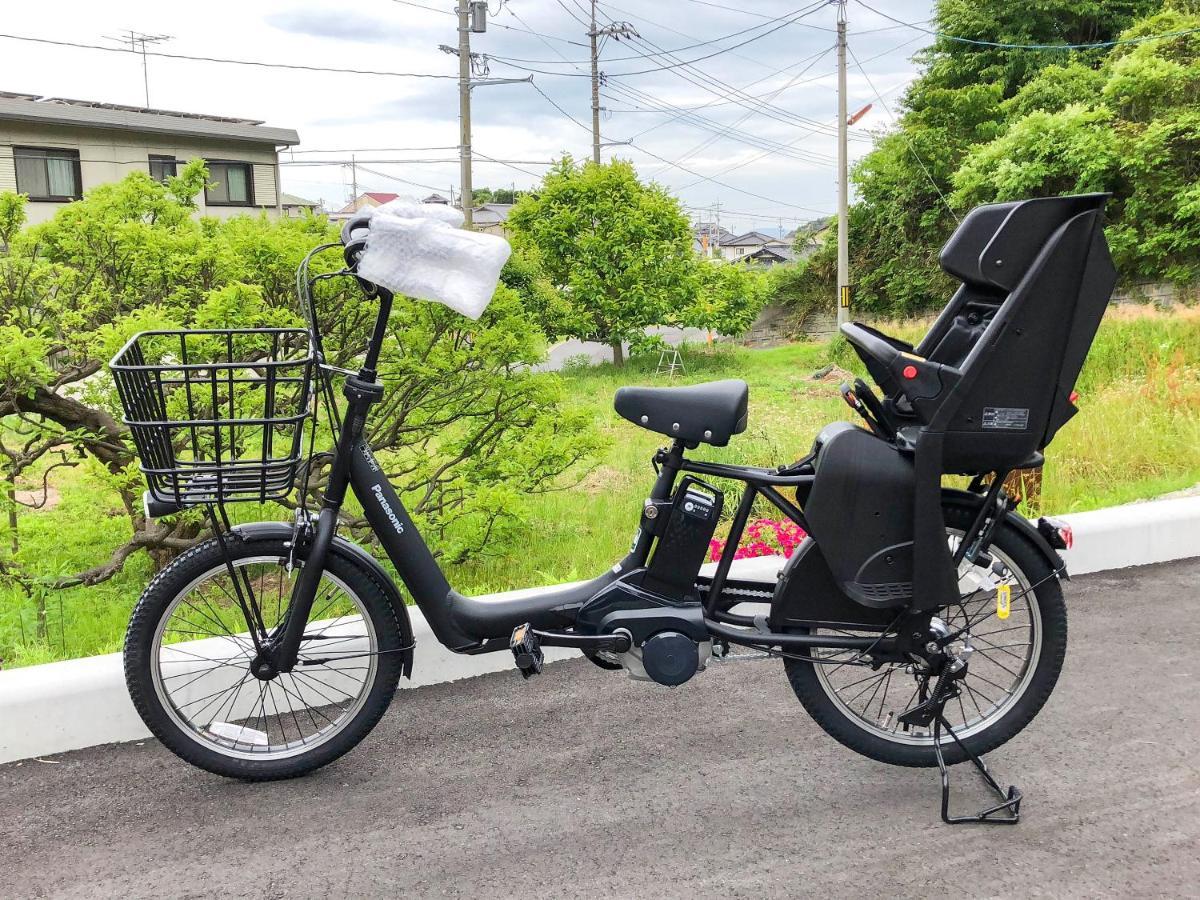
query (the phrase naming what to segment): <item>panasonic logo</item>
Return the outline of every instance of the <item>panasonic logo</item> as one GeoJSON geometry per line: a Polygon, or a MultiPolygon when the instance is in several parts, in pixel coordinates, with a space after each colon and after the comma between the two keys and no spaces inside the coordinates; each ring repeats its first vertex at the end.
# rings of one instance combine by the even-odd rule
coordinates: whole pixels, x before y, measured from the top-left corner
{"type": "Polygon", "coordinates": [[[371,488],[380,506],[389,520],[397,534],[404,534],[404,525],[399,519],[384,496],[380,485],[374,483],[371,488]]]}

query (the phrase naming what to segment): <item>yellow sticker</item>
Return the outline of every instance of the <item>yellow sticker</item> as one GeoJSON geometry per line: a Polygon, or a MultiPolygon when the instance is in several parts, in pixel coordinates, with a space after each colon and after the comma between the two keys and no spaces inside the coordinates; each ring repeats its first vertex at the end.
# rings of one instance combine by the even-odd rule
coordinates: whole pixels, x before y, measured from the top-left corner
{"type": "Polygon", "coordinates": [[[1010,613],[1011,597],[1011,586],[1007,584],[1002,584],[997,587],[996,598],[996,613],[998,618],[1002,620],[1007,619],[1010,613]]]}

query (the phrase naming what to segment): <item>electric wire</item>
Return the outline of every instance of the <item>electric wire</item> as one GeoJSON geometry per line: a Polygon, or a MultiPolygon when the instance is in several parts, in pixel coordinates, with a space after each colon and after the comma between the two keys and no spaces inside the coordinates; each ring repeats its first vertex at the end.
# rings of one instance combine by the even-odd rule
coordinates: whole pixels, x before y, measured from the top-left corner
{"type": "Polygon", "coordinates": [[[67,41],[6,33],[0,33],[0,39],[81,49],[139,55],[178,60],[274,69],[293,70],[327,73],[394,77],[457,80],[458,76],[447,74],[403,72],[284,63],[216,57],[189,55],[159,51],[136,51],[118,47],[67,41]]]}
{"type": "Polygon", "coordinates": [[[1028,44],[1010,43],[966,38],[927,28],[915,23],[906,22],[874,8],[861,0],[857,0],[858,4],[867,10],[899,25],[908,27],[942,39],[963,44],[1003,49],[1026,50],[1080,50],[1106,48],[1129,44],[1135,44],[1198,33],[1200,28],[1194,28],[1124,39],[1083,43],[1044,44],[1032,43],[1028,44]]]}
{"type": "MultiPolygon", "coordinates": [[[[621,78],[668,70],[681,66],[686,66],[710,59],[762,39],[778,31],[791,23],[792,19],[781,23],[770,29],[736,44],[690,60],[677,60],[666,66],[659,66],[627,72],[605,72],[605,78],[621,78]]],[[[488,58],[516,69],[533,73],[564,77],[582,77],[591,78],[590,73],[576,72],[578,73],[546,70],[511,62],[500,56],[488,55],[488,58]]],[[[817,11],[825,5],[824,0],[807,8],[803,11],[794,18],[799,18],[817,11]]],[[[660,53],[670,54],[671,52],[660,49],[660,53]]]]}
{"type": "MultiPolygon", "coordinates": [[[[896,133],[901,136],[914,158],[946,208],[957,223],[962,221],[947,199],[906,134],[903,129],[898,129],[896,133]]],[[[847,51],[877,99],[894,123],[898,121],[882,95],[875,87],[869,76],[853,52],[852,48],[847,44],[847,51]]]]}

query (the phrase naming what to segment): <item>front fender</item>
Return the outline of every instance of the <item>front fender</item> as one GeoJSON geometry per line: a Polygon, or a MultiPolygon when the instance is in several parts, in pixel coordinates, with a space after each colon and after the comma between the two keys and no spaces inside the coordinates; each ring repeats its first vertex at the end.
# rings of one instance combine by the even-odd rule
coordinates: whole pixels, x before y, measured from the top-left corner
{"type": "MultiPolygon", "coordinates": [[[[1043,535],[1024,517],[1010,510],[1006,515],[1006,522],[1027,538],[1040,551],[1056,574],[1065,579],[1071,580],[1064,561],[1055,549],[1051,546],[1043,535]]],[[[977,494],[953,489],[943,488],[942,493],[942,506],[959,506],[977,513],[984,498],[977,494]]]]}
{"type": "MultiPolygon", "coordinates": [[[[379,562],[361,547],[340,536],[335,536],[329,551],[340,556],[344,559],[363,568],[388,598],[398,622],[402,644],[410,648],[403,652],[402,675],[411,678],[414,655],[413,649],[414,637],[407,607],[393,580],[379,562]]],[[[290,540],[294,532],[293,524],[282,522],[256,522],[235,526],[232,530],[248,543],[270,540],[290,540]]]]}

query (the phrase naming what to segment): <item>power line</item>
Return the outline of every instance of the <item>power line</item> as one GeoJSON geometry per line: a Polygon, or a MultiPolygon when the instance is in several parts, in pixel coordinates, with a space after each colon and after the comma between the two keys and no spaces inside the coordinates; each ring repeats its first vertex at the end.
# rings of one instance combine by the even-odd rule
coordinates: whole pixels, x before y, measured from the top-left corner
{"type": "MultiPolygon", "coordinates": [[[[902,128],[897,130],[928,180],[941,200],[956,222],[961,221],[917,152],[914,146],[902,128]]],[[[869,76],[849,46],[847,46],[847,51],[877,99],[894,123],[897,121],[895,116],[881,94],[875,87],[869,76]]]]}
{"type": "MultiPolygon", "coordinates": [[[[530,34],[536,36],[546,38],[575,46],[586,47],[587,45],[579,42],[553,36],[543,35],[528,28],[521,28],[492,21],[492,26],[501,29],[530,34]]],[[[392,0],[392,2],[446,15],[457,15],[452,11],[426,5],[408,0],[392,0]]],[[[508,9],[507,3],[503,8],[508,9]]]]}
{"type": "MultiPolygon", "coordinates": [[[[625,72],[605,72],[606,78],[627,77],[667,70],[707,60],[762,39],[789,25],[795,19],[791,19],[776,26],[736,44],[690,60],[677,60],[670,65],[625,72]]],[[[546,70],[531,67],[509,61],[504,57],[489,55],[489,59],[493,59],[504,65],[533,73],[565,77],[590,77],[589,73],[576,73],[546,70]]],[[[797,11],[797,18],[813,13],[825,5],[825,0],[820,0],[820,2],[804,8],[803,12],[797,11]]],[[[660,49],[660,54],[670,55],[672,51],[667,51],[660,49]]]]}
{"type": "MultiPolygon", "coordinates": [[[[731,9],[727,4],[712,2],[708,0],[687,0],[696,4],[739,14],[752,16],[758,18],[771,18],[766,14],[743,9],[731,9]]],[[[908,27],[906,22],[894,25],[871,29],[853,31],[854,35],[861,35],[893,30],[902,27],[908,27]]],[[[797,23],[802,27],[834,33],[836,29],[830,28],[809,23],[797,23]]],[[[931,20],[920,20],[925,23],[931,20]]]]}
{"type": "MultiPolygon", "coordinates": [[[[461,159],[457,157],[412,159],[371,159],[363,160],[354,158],[311,160],[279,160],[280,165],[300,167],[314,167],[357,164],[361,166],[363,164],[441,164],[458,163],[461,159]]],[[[503,160],[485,156],[476,152],[472,156],[492,162],[505,164],[514,163],[548,166],[555,165],[554,161],[517,159],[511,160],[503,160]]]]}
{"type": "MultiPolygon", "coordinates": [[[[755,104],[758,99],[744,91],[686,64],[670,68],[671,74],[709,93],[724,99],[730,99],[736,105],[748,108],[747,103],[755,104]]],[[[776,106],[765,105],[755,107],[756,113],[790,126],[804,129],[814,134],[830,137],[836,133],[829,125],[776,106]]],[[[658,50],[658,55],[669,55],[669,51],[664,51],[651,41],[641,37],[640,41],[658,50]]]]}
{"type": "Polygon", "coordinates": [[[383,152],[419,152],[443,150],[458,150],[458,145],[449,145],[445,146],[403,147],[366,148],[294,149],[289,148],[288,153],[293,154],[324,153],[360,153],[383,152]]]}
{"type": "MultiPolygon", "coordinates": [[[[265,68],[346,74],[437,79],[452,79],[457,77],[452,75],[372,70],[305,65],[301,64],[278,63],[217,57],[198,56],[170,53],[159,51],[137,51],[142,55],[170,59],[265,68]]],[[[0,33],[0,39],[4,39],[48,45],[126,54],[134,52],[124,48],[58,40],[22,35],[0,33]]]]}
{"type": "Polygon", "coordinates": [[[897,19],[858,0],[859,5],[871,12],[899,25],[908,27],[945,40],[971,45],[1003,49],[1026,50],[1076,50],[1104,48],[1127,44],[1136,44],[1149,41],[1200,33],[1200,28],[1195,28],[1125,39],[1084,43],[1046,44],[1022,44],[999,42],[966,38],[949,34],[897,19]]]}
{"type": "MultiPolygon", "coordinates": [[[[828,162],[832,159],[826,154],[794,147],[795,140],[790,145],[765,137],[734,129],[712,119],[680,110],[675,118],[693,127],[727,137],[756,148],[772,152],[782,153],[795,158],[813,162],[828,162]]],[[[671,111],[677,109],[653,96],[624,84],[618,85],[608,85],[607,91],[614,92],[620,99],[664,104],[661,111],[671,111]]],[[[632,135],[633,140],[654,129],[650,127],[632,135]]]]}
{"type": "MultiPolygon", "coordinates": [[[[814,58],[805,68],[800,70],[787,82],[772,93],[763,98],[763,105],[772,101],[780,94],[792,86],[797,79],[811,68],[834,48],[830,47],[814,58]]],[[[711,136],[695,146],[680,157],[678,161],[682,161],[692,157],[697,153],[710,146],[724,135],[719,133],[711,136]]],[[[753,115],[756,110],[748,110],[730,126],[730,130],[741,124],[753,115]]]]}
{"type": "Polygon", "coordinates": [[[443,188],[415,182],[405,179],[358,164],[358,167],[364,171],[386,179],[437,192],[443,188]]]}
{"type": "MultiPolygon", "coordinates": [[[[672,54],[718,43],[750,32],[764,26],[760,24],[706,40],[698,40],[694,43],[673,49],[672,54]]],[[[561,64],[559,60],[548,60],[528,59],[513,57],[495,57],[495,58],[531,64],[561,64]]],[[[645,54],[636,54],[622,57],[606,57],[605,62],[627,61],[646,58],[645,54]]],[[[576,61],[562,58],[561,63],[575,66],[588,64],[591,60],[580,60],[576,61]]],[[[782,16],[762,16],[770,22],[780,21],[792,13],[782,16]]],[[[582,23],[587,27],[591,28],[589,23],[582,23]]]]}
{"type": "Polygon", "coordinates": [[[830,213],[798,204],[791,203],[769,197],[731,185],[682,166],[655,154],[636,144],[630,143],[634,148],[672,167],[705,181],[710,182],[727,189],[775,204],[803,210],[826,217],[830,213]]]}

